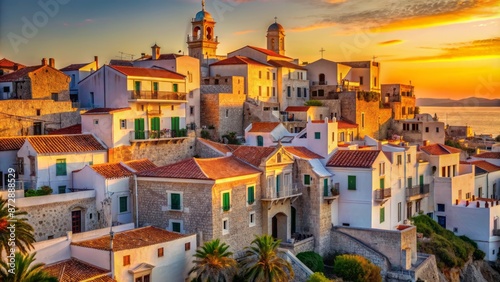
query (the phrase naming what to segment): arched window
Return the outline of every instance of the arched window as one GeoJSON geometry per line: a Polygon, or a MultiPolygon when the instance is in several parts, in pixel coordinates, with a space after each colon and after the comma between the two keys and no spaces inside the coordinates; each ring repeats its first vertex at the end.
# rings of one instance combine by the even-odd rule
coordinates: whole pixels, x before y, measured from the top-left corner
{"type": "Polygon", "coordinates": [[[282,162],[282,158],[281,153],[278,153],[277,156],[277,163],[281,163],[282,162]]]}
{"type": "Polygon", "coordinates": [[[264,141],[263,137],[259,135],[258,137],[257,135],[257,146],[263,147],[264,145],[264,141]]]}
{"type": "Polygon", "coordinates": [[[319,85],[325,85],[326,83],[325,78],[325,74],[321,73],[320,75],[319,73],[319,85]]]}

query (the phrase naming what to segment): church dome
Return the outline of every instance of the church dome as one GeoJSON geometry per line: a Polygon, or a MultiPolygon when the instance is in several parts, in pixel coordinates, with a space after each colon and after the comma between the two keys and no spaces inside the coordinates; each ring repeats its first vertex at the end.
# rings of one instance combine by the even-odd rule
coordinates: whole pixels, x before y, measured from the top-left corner
{"type": "Polygon", "coordinates": [[[199,12],[198,12],[195,17],[195,21],[212,20],[214,20],[213,19],[210,13],[204,10],[203,10],[199,12]]]}
{"type": "Polygon", "coordinates": [[[268,29],[268,32],[275,31],[284,31],[284,30],[283,26],[276,22],[272,24],[271,24],[268,29]]]}

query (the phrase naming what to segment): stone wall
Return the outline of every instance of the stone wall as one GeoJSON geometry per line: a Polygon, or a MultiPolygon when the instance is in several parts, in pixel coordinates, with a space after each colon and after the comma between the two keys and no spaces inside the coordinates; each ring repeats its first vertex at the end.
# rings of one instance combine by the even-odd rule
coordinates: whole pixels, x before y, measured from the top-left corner
{"type": "Polygon", "coordinates": [[[419,253],[418,255],[418,259],[419,261],[423,261],[414,271],[414,277],[424,281],[439,281],[439,272],[437,266],[436,260],[434,255],[425,254],[419,253]]]}
{"type": "Polygon", "coordinates": [[[21,81],[16,82],[15,85],[16,97],[23,99],[52,99],[52,93],[56,93],[58,97],[57,101],[69,101],[69,89],[70,77],[59,71],[49,66],[45,66],[35,71],[30,73],[21,81]]]}
{"type": "Polygon", "coordinates": [[[50,130],[58,129],[81,123],[81,119],[80,112],[77,108],[73,108],[71,101],[64,101],[58,102],[51,100],[24,100],[13,99],[9,100],[0,100],[0,131],[3,137],[9,136],[34,135],[34,129],[33,127],[35,122],[41,122],[42,134],[46,134],[50,130]],[[40,110],[40,116],[37,115],[37,110],[40,110]]]}
{"type": "Polygon", "coordinates": [[[297,258],[295,256],[293,253],[287,250],[283,249],[279,249],[280,252],[281,250],[280,256],[288,261],[291,265],[294,272],[294,278],[291,282],[302,282],[307,280],[313,273],[310,269],[297,258]]]}
{"type": "Polygon", "coordinates": [[[195,141],[194,132],[190,132],[189,137],[184,139],[174,140],[166,140],[147,142],[137,142],[129,146],[123,146],[109,149],[109,162],[116,162],[134,160],[147,158],[158,166],[163,166],[175,163],[182,160],[192,157],[196,154],[195,149],[195,141]]]}
{"type": "Polygon", "coordinates": [[[323,104],[323,106],[328,107],[330,114],[327,118],[332,119],[332,117],[335,117],[338,119],[341,117],[341,103],[339,99],[330,99],[326,100],[321,100],[321,101],[323,104]]]}
{"type": "Polygon", "coordinates": [[[93,230],[99,228],[98,218],[103,216],[97,214],[95,199],[95,193],[93,197],[72,197],[87,192],[76,192],[68,194],[58,195],[52,195],[23,198],[19,199],[20,205],[25,201],[31,201],[35,200],[39,203],[19,207],[21,211],[26,211],[28,222],[35,230],[35,241],[47,240],[49,235],[55,238],[66,236],[66,232],[72,230],[72,211],[77,210],[81,210],[82,224],[82,232],[93,230]],[[63,200],[68,196],[72,198],[68,200],[63,200]],[[50,198],[53,201],[46,201],[50,198]],[[54,200],[55,196],[58,199],[54,200]]]}
{"type": "Polygon", "coordinates": [[[284,248],[288,250],[295,255],[296,255],[303,252],[314,251],[315,243],[315,239],[314,237],[310,237],[303,240],[297,242],[291,243],[283,243],[283,241],[280,245],[281,248],[284,248]]]}
{"type": "Polygon", "coordinates": [[[216,94],[201,94],[201,106],[202,110],[201,115],[201,126],[214,126],[216,130],[216,136],[221,139],[223,134],[224,135],[230,132],[235,132],[239,136],[243,135],[243,105],[245,101],[245,94],[220,93],[216,94]]]}
{"type": "Polygon", "coordinates": [[[279,103],[268,103],[258,101],[260,102],[245,102],[244,104],[243,129],[249,125],[254,122],[276,122],[280,121],[278,117],[273,114],[273,109],[279,109],[279,103]],[[271,110],[263,110],[268,108],[271,110]]]}
{"type": "Polygon", "coordinates": [[[204,143],[197,140],[196,143],[196,155],[201,158],[214,158],[226,156],[223,154],[221,154],[216,151],[204,143]]]}

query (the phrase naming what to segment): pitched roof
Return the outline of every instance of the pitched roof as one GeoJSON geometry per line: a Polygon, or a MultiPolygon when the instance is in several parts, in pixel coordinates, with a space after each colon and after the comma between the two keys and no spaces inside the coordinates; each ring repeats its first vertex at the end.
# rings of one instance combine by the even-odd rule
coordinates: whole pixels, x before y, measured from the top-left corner
{"type": "Polygon", "coordinates": [[[90,63],[81,63],[79,64],[72,64],[65,67],[59,70],[62,71],[75,71],[80,69],[84,67],[90,63]]]}
{"type": "Polygon", "coordinates": [[[19,69],[26,67],[27,66],[17,63],[16,63],[5,58],[1,58],[3,59],[0,59],[0,68],[7,69],[14,69],[15,65],[17,65],[19,69]]]}
{"type": "Polygon", "coordinates": [[[308,106],[288,106],[285,110],[285,112],[306,112],[308,111],[310,107],[308,106]]]}
{"type": "Polygon", "coordinates": [[[44,270],[52,276],[57,277],[59,282],[89,281],[117,281],[108,276],[109,270],[102,269],[79,260],[74,258],[62,261],[52,264],[44,266],[44,270]]]}
{"type": "Polygon", "coordinates": [[[485,171],[488,172],[500,171],[500,166],[498,166],[483,160],[478,160],[480,161],[474,161],[469,163],[474,165],[480,168],[485,171]]]}
{"type": "Polygon", "coordinates": [[[102,114],[110,114],[116,112],[129,110],[132,108],[128,107],[124,107],[126,108],[95,108],[88,111],[83,114],[83,115],[102,114]]]}
{"type": "Polygon", "coordinates": [[[232,156],[227,157],[202,159],[191,158],[177,163],[142,172],[137,175],[143,177],[172,178],[190,179],[211,180],[215,180],[260,173],[259,170],[240,160],[232,156]]]}
{"type": "Polygon", "coordinates": [[[0,151],[10,151],[19,150],[23,145],[26,139],[26,137],[0,137],[0,151]]]}
{"type": "Polygon", "coordinates": [[[296,69],[303,70],[307,70],[307,69],[303,67],[288,61],[282,60],[269,60],[268,63],[276,67],[282,67],[296,69]]]}
{"type": "Polygon", "coordinates": [[[221,153],[221,154],[225,154],[233,151],[230,147],[225,144],[217,142],[212,141],[207,139],[199,138],[197,138],[197,141],[209,146],[215,150],[221,153]]]}
{"type": "MultiPolygon", "coordinates": [[[[186,237],[189,235],[185,235],[168,231],[157,227],[150,226],[148,227],[139,228],[115,233],[113,241],[113,247],[112,251],[116,252],[118,251],[134,249],[143,247],[167,242],[186,237]]],[[[110,234],[93,239],[70,243],[74,246],[110,251],[110,234]]]]}
{"type": "Polygon", "coordinates": [[[49,135],[57,135],[76,134],[81,134],[82,132],[82,128],[81,124],[78,124],[59,129],[54,130],[50,132],[49,131],[49,135]]]}
{"type": "Polygon", "coordinates": [[[246,46],[248,47],[258,51],[265,54],[269,56],[278,57],[289,59],[291,59],[292,58],[282,55],[281,55],[273,51],[266,49],[258,47],[252,46],[246,46]]]}
{"type": "Polygon", "coordinates": [[[107,149],[91,134],[78,134],[74,135],[53,135],[31,136],[26,138],[33,147],[37,153],[41,154],[60,153],[76,153],[85,152],[100,151],[104,151],[107,149]]]}
{"type": "Polygon", "coordinates": [[[478,154],[473,157],[479,158],[494,159],[500,159],[500,152],[483,152],[485,153],[478,154]]]}
{"type": "Polygon", "coordinates": [[[308,160],[313,159],[323,159],[323,157],[311,151],[305,147],[295,146],[287,146],[283,148],[286,150],[286,151],[299,158],[308,160]]]}
{"type": "Polygon", "coordinates": [[[280,123],[278,122],[254,122],[253,124],[252,122],[252,127],[249,132],[270,132],[274,130],[280,123]]]}
{"type": "Polygon", "coordinates": [[[277,148],[269,147],[247,146],[239,146],[232,154],[236,157],[256,167],[260,165],[263,159],[268,158],[277,148]]]}
{"type": "Polygon", "coordinates": [[[39,66],[32,66],[26,67],[8,74],[7,74],[0,76],[0,82],[7,82],[16,81],[26,76],[28,73],[33,72],[45,66],[41,65],[37,65],[39,66]]]}
{"type": "Polygon", "coordinates": [[[353,123],[348,122],[344,120],[339,120],[337,121],[338,123],[338,128],[341,129],[358,128],[358,125],[353,123]]]}
{"type": "Polygon", "coordinates": [[[142,159],[138,160],[133,160],[125,162],[123,163],[126,165],[131,168],[137,172],[139,172],[149,170],[156,168],[157,168],[157,165],[156,165],[148,159],[142,159]]]}
{"type": "Polygon", "coordinates": [[[133,62],[128,60],[123,60],[112,59],[109,63],[110,66],[128,66],[132,67],[133,66],[133,62]]]}
{"type": "Polygon", "coordinates": [[[133,173],[128,169],[121,164],[119,163],[106,163],[102,164],[99,164],[90,166],[93,170],[102,176],[106,179],[116,179],[120,178],[129,177],[133,175],[133,173]]]}
{"type": "Polygon", "coordinates": [[[331,157],[326,166],[331,167],[342,167],[365,168],[371,168],[374,162],[380,153],[380,150],[339,150],[331,157]]]}
{"type": "Polygon", "coordinates": [[[431,144],[431,145],[420,147],[420,149],[430,155],[437,155],[454,154],[459,153],[462,151],[461,150],[456,148],[441,144],[431,144]]]}
{"type": "Polygon", "coordinates": [[[251,65],[270,66],[250,58],[242,56],[234,56],[229,58],[228,58],[214,63],[209,66],[228,65],[251,65]]]}
{"type": "Polygon", "coordinates": [[[151,68],[145,68],[125,66],[110,65],[110,67],[123,74],[127,76],[149,77],[173,79],[184,80],[185,76],[181,74],[171,71],[165,69],[151,68]]]}

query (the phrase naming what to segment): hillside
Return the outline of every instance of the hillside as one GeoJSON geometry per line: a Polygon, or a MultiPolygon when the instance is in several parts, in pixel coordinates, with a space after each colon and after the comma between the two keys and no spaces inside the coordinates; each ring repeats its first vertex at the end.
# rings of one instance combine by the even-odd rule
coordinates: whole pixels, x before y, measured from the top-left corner
{"type": "Polygon", "coordinates": [[[500,99],[490,99],[482,98],[470,97],[465,99],[455,100],[449,99],[427,98],[417,98],[416,102],[417,106],[427,106],[450,107],[500,107],[500,99]]]}

